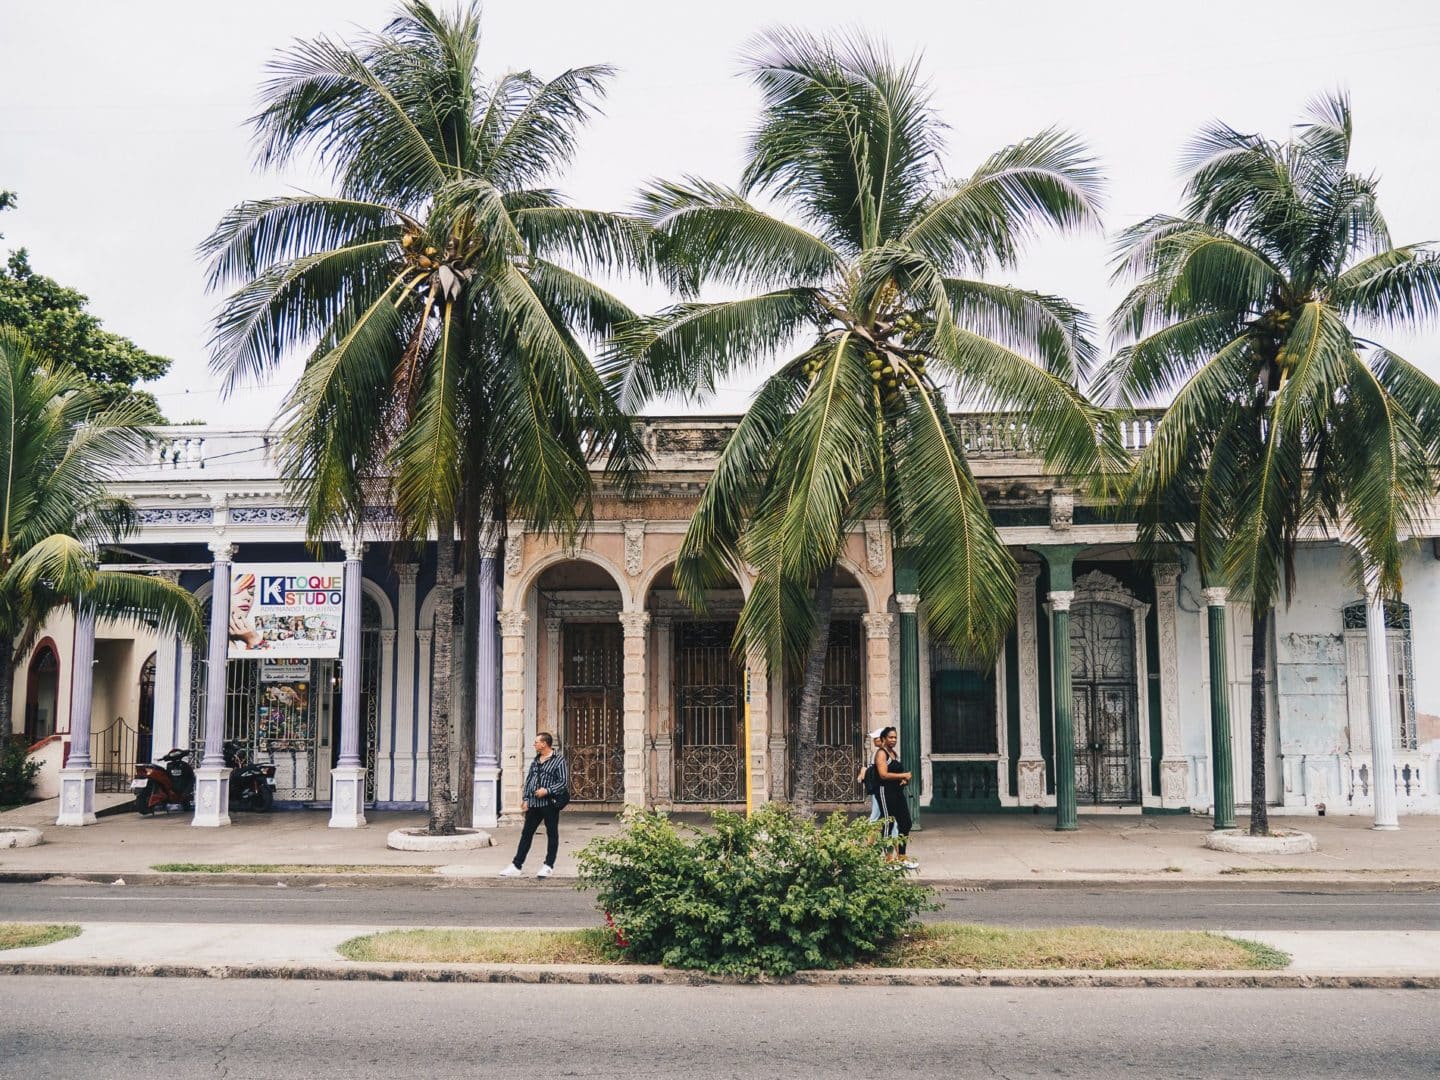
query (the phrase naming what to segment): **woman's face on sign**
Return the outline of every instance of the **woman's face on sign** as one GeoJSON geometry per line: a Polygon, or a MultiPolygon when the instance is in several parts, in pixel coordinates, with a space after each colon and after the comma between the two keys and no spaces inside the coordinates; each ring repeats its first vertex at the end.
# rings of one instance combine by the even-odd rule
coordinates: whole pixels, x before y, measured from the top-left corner
{"type": "Polygon", "coordinates": [[[253,607],[255,596],[255,588],[253,584],[237,586],[232,599],[235,607],[241,614],[248,614],[253,607]]]}

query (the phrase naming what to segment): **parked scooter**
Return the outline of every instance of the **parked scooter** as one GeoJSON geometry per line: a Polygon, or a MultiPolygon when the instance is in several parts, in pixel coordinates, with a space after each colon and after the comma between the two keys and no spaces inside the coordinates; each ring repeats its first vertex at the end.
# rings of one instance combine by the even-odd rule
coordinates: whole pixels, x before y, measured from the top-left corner
{"type": "Polygon", "coordinates": [[[276,766],[272,764],[258,764],[250,761],[247,749],[240,742],[228,741],[224,743],[225,765],[231,769],[229,796],[229,808],[262,812],[270,811],[273,804],[276,766]]]}
{"type": "Polygon", "coordinates": [[[192,750],[175,748],[171,750],[157,762],[138,765],[132,786],[135,796],[137,811],[143,816],[151,816],[157,807],[177,805],[186,810],[192,809],[195,786],[195,771],[188,761],[192,750]]]}

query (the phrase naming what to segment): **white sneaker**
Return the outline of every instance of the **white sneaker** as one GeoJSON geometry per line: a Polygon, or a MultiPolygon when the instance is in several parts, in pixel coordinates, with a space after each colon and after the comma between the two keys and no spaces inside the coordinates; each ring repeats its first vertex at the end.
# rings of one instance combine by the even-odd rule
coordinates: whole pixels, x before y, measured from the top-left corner
{"type": "Polygon", "coordinates": [[[499,876],[510,878],[523,876],[523,870],[512,863],[508,865],[499,872],[499,876]]]}
{"type": "Polygon", "coordinates": [[[907,859],[902,862],[903,869],[911,871],[919,869],[919,863],[911,859],[907,859]]]}
{"type": "Polygon", "coordinates": [[[553,872],[553,868],[548,865],[542,865],[536,874],[536,878],[548,878],[553,872]]]}

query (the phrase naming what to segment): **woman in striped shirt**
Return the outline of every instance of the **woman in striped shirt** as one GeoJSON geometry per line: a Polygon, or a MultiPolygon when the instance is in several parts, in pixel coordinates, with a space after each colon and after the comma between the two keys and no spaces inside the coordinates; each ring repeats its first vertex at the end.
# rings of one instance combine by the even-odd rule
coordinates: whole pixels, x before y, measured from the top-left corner
{"type": "Polygon", "coordinates": [[[554,752],[552,736],[547,732],[540,732],[533,743],[536,754],[529,768],[524,787],[523,805],[525,812],[523,831],[513,861],[499,873],[504,877],[522,876],[524,863],[534,836],[542,820],[546,826],[547,850],[544,863],[537,872],[537,878],[546,878],[552,874],[559,847],[558,819],[560,811],[568,800],[568,769],[563,756],[554,752]]]}

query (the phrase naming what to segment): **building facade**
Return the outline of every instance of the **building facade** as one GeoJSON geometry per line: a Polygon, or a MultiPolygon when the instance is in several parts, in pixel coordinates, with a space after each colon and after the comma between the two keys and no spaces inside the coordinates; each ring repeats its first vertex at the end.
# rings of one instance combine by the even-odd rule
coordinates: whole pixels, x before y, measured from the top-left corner
{"type": "MultiPolygon", "coordinates": [[[[1056,808],[1058,769],[1068,770],[1080,812],[1210,812],[1213,802],[1212,669],[1222,678],[1236,799],[1249,802],[1251,645],[1249,612],[1202,586],[1188,552],[1155,563],[1136,558],[1135,532],[1047,475],[1014,417],[962,416],[959,426],[994,520],[1018,562],[1017,621],[994,664],[978,665],[925,634],[923,598],[896,588],[895,552],[883,521],[866,521],[851,533],[840,561],[818,736],[817,800],[836,807],[857,803],[865,730],[899,722],[905,680],[917,693],[920,804],[932,811],[1033,812],[1056,808]],[[1070,754],[1056,747],[1058,686],[1070,704],[1070,754]],[[1211,665],[1211,626],[1224,631],[1224,664],[1211,665]],[[915,649],[912,672],[901,661],[907,646],[915,649]]],[[[638,496],[600,491],[594,525],[571,547],[513,521],[504,540],[495,647],[499,654],[497,755],[500,812],[516,809],[529,746],[537,730],[553,731],[569,760],[576,806],[615,810],[628,804],[680,809],[743,805],[747,767],[754,801],[789,797],[797,697],[792,679],[730,649],[735,619],[752,582],[743,572],[696,613],[677,599],[671,572],[688,519],[733,419],[650,419],[643,432],[655,464],[638,496]]],[[[134,762],[175,746],[203,746],[210,695],[223,692],[224,732],[277,766],[277,797],[283,804],[329,804],[344,769],[346,682],[350,682],[354,750],[363,770],[356,806],[414,807],[426,804],[437,604],[434,545],[402,550],[382,510],[347,548],[360,582],[358,646],[341,661],[232,661],[212,680],[205,650],[134,627],[97,627],[89,741],[99,785],[127,780],[134,762]]],[[[1319,538],[1301,548],[1297,593],[1271,622],[1268,756],[1273,812],[1371,813],[1378,782],[1370,718],[1370,613],[1341,545],[1319,538]]],[[[138,504],[140,527],[121,557],[171,576],[208,603],[217,556],[251,564],[312,561],[299,511],[287,502],[265,433],[182,427],[116,486],[138,504]]],[[[1392,780],[1400,813],[1440,813],[1440,672],[1415,663],[1440,629],[1439,522],[1407,556],[1404,600],[1384,608],[1392,780]]],[[[15,725],[37,741],[73,733],[75,628],[59,619],[15,669],[15,725]]],[[[1126,444],[1142,449],[1155,418],[1127,423],[1126,444]]]]}

